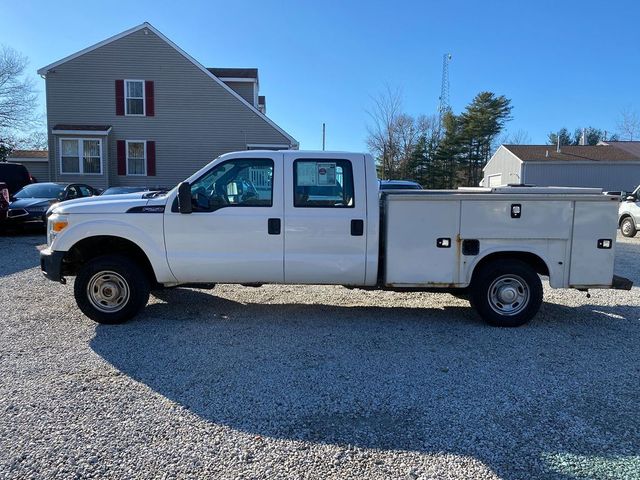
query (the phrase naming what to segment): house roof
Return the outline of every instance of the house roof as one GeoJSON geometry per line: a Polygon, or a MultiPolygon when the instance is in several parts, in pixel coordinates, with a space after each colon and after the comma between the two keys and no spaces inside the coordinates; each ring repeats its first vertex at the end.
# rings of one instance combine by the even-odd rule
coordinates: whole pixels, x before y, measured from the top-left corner
{"type": "Polygon", "coordinates": [[[640,157],[640,141],[609,141],[605,142],[600,142],[601,144],[606,145],[612,146],[630,153],[640,157]]]}
{"type": "Polygon", "coordinates": [[[12,150],[8,158],[41,158],[48,159],[48,150],[12,150]]]}
{"type": "Polygon", "coordinates": [[[37,72],[40,75],[46,75],[49,71],[53,70],[58,66],[115,41],[140,30],[147,29],[156,35],[208,76],[212,79],[249,109],[264,120],[275,129],[289,140],[292,146],[297,146],[300,144],[295,139],[264,114],[206,68],[165,36],[148,22],[143,23],[75,53],[55,62],[39,69],[37,72]]]}
{"type": "Polygon", "coordinates": [[[237,78],[258,79],[258,68],[222,68],[208,67],[207,70],[219,78],[237,78]]]}
{"type": "Polygon", "coordinates": [[[640,155],[629,152],[615,146],[609,145],[581,145],[561,146],[560,152],[556,152],[556,145],[502,145],[523,162],[530,161],[542,162],[547,161],[553,162],[562,161],[592,161],[596,162],[605,161],[611,162],[628,161],[640,161],[640,155]]]}

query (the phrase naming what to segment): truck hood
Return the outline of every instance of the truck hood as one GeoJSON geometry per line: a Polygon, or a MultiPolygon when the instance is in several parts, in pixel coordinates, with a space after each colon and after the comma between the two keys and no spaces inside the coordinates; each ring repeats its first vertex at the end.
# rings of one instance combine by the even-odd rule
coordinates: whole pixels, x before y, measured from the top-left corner
{"type": "Polygon", "coordinates": [[[52,207],[48,214],[52,213],[61,214],[79,214],[124,213],[135,207],[156,206],[160,207],[165,205],[168,197],[164,195],[158,197],[144,198],[150,192],[134,192],[136,193],[102,196],[97,196],[77,199],[61,202],[52,207]]]}

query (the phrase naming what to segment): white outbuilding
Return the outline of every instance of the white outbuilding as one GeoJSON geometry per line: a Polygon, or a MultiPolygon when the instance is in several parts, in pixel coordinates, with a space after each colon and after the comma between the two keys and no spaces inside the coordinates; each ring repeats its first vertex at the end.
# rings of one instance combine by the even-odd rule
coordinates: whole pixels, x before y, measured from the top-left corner
{"type": "Polygon", "coordinates": [[[512,184],[528,184],[542,186],[595,187],[610,191],[618,190],[631,191],[640,184],[640,142],[602,142],[595,146],[586,145],[562,146],[558,149],[555,145],[501,145],[483,168],[484,176],[480,186],[494,186],[512,184]]]}

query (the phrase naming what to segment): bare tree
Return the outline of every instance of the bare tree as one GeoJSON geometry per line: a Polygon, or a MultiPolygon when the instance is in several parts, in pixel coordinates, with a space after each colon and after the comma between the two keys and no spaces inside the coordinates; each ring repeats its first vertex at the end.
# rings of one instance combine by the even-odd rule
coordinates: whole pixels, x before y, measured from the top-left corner
{"type": "Polygon", "coordinates": [[[380,173],[382,178],[390,178],[397,169],[398,165],[398,154],[400,150],[397,135],[398,122],[402,114],[402,92],[397,88],[393,88],[389,85],[386,85],[385,90],[376,97],[372,97],[373,105],[372,109],[367,112],[370,118],[370,122],[367,126],[368,137],[367,138],[367,144],[371,152],[380,160],[381,166],[381,171],[380,173]]]}
{"type": "Polygon", "coordinates": [[[28,59],[10,47],[2,46],[0,50],[0,132],[15,130],[25,130],[31,128],[36,120],[35,114],[37,102],[37,98],[32,80],[24,75],[28,63],[28,59]]]}
{"type": "Polygon", "coordinates": [[[500,141],[501,144],[521,145],[530,144],[531,142],[531,138],[529,134],[524,130],[520,129],[513,132],[506,132],[503,136],[500,141]]]}
{"type": "Polygon", "coordinates": [[[626,108],[621,111],[617,126],[620,137],[623,140],[633,141],[636,137],[637,139],[640,132],[640,119],[636,111],[630,108],[626,108]]]}

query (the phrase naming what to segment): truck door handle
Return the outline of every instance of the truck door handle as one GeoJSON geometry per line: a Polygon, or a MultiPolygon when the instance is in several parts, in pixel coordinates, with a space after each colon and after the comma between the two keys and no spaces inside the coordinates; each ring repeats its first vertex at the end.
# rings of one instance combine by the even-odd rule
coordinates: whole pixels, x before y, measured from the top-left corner
{"type": "Polygon", "coordinates": [[[355,219],[351,220],[351,235],[354,236],[363,236],[364,232],[364,221],[360,219],[355,219]]]}
{"type": "Polygon", "coordinates": [[[281,219],[279,218],[269,218],[268,221],[268,234],[273,235],[279,235],[281,232],[281,219]]]}

